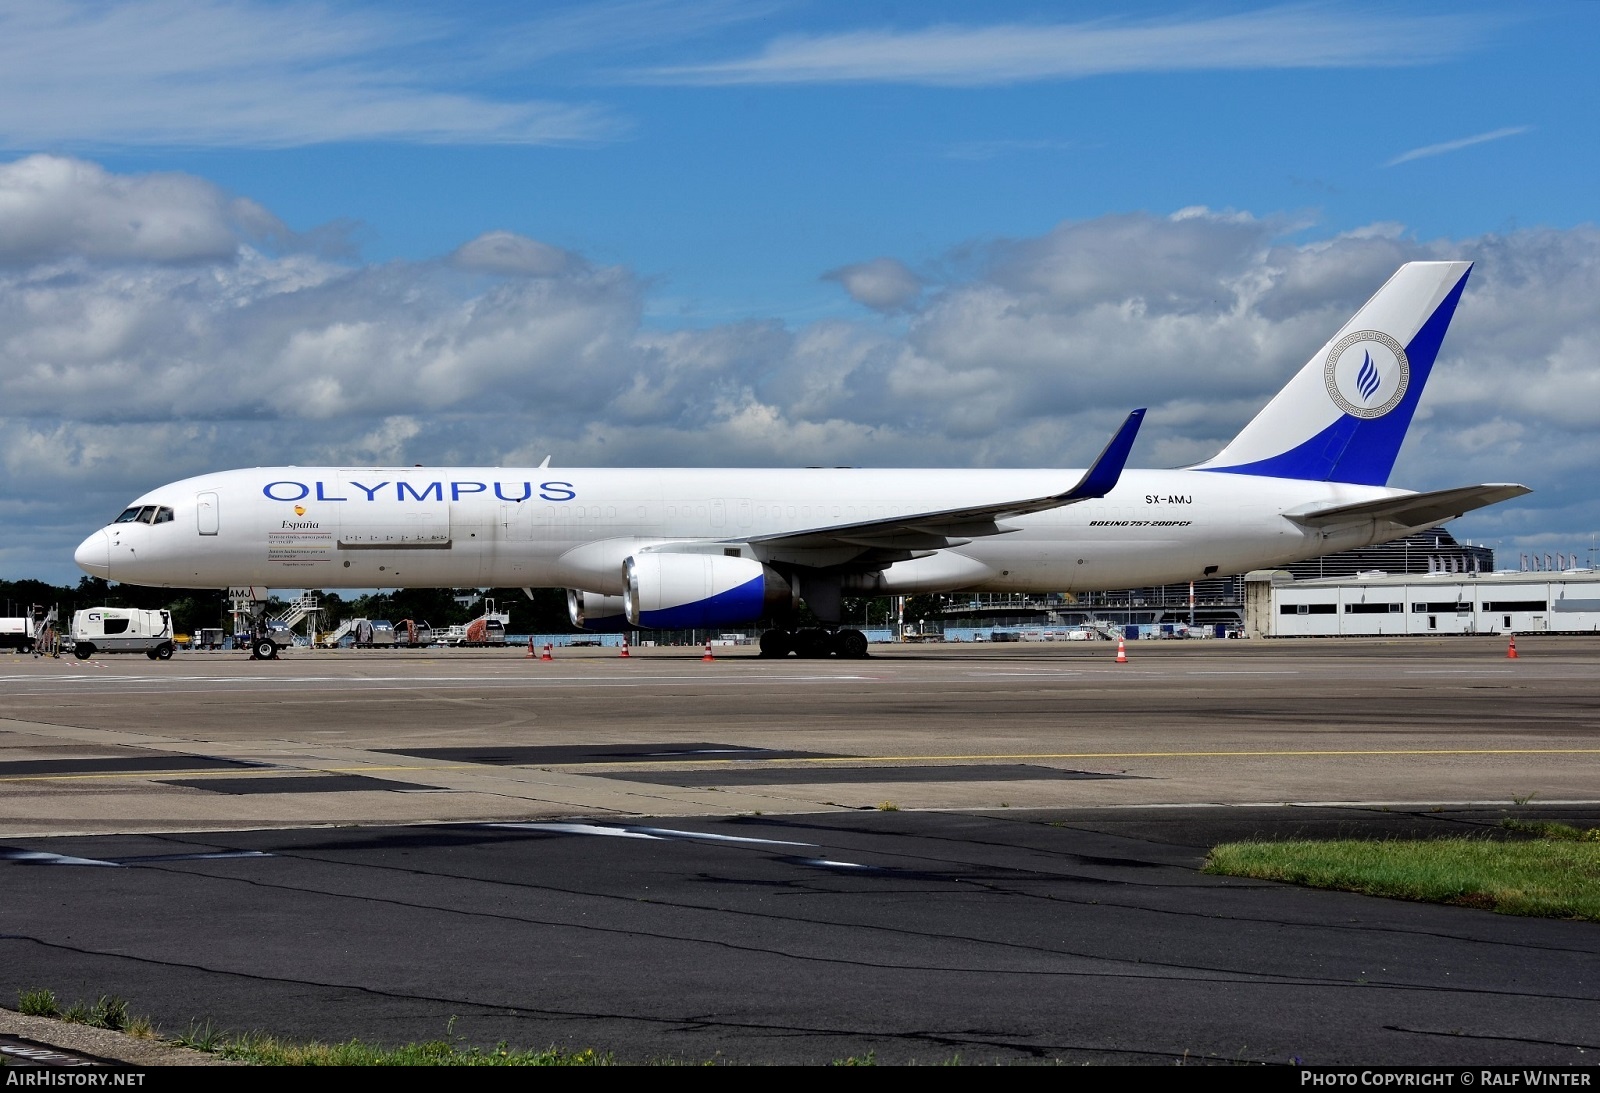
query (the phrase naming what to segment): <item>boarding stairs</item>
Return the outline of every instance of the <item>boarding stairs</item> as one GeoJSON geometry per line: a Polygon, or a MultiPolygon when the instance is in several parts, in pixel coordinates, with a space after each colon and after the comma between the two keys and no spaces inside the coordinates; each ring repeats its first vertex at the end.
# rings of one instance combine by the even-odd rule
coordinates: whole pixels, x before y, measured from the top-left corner
{"type": "Polygon", "coordinates": [[[319,636],[318,643],[326,647],[336,647],[343,638],[354,634],[359,623],[366,620],[346,619],[339,627],[330,633],[319,636]]]}
{"type": "Polygon", "coordinates": [[[279,623],[291,629],[298,625],[309,616],[319,611],[319,597],[314,593],[307,592],[291,604],[272,621],[279,623]]]}

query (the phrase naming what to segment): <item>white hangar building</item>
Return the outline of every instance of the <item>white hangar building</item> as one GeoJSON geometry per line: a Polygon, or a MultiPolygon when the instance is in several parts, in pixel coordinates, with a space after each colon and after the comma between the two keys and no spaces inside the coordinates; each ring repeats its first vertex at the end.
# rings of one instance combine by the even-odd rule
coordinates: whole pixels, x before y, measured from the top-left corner
{"type": "Polygon", "coordinates": [[[1375,570],[1348,577],[1296,581],[1286,571],[1255,571],[1245,577],[1245,623],[1250,637],[1421,636],[1452,634],[1600,633],[1600,571],[1571,570],[1563,572],[1442,573],[1391,575],[1375,570]]]}

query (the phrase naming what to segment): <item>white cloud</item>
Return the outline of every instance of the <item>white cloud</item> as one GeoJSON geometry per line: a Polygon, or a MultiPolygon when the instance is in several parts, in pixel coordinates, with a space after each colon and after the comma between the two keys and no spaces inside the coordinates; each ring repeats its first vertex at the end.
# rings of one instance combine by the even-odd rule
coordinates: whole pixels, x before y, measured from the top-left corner
{"type": "Polygon", "coordinates": [[[893,258],[881,257],[867,262],[849,265],[830,271],[823,275],[825,279],[839,282],[854,300],[874,310],[889,312],[902,310],[910,307],[922,292],[922,282],[908,267],[893,258]]]}
{"type": "MultiPolygon", "coordinates": [[[[145,488],[221,466],[330,463],[533,464],[551,452],[560,466],[757,465],[1083,466],[1132,406],[1152,407],[1134,459],[1138,465],[1180,465],[1212,455],[1404,260],[1465,257],[1478,262],[1393,480],[1414,489],[1520,479],[1540,492],[1462,521],[1461,533],[1514,545],[1526,536],[1568,534],[1572,550],[1600,529],[1592,469],[1600,457],[1600,229],[1529,230],[1468,240],[1418,242],[1391,225],[1286,245],[1287,220],[1191,208],[1170,216],[1122,215],[1065,223],[1039,236],[973,245],[942,267],[967,271],[928,288],[901,321],[744,322],[664,332],[641,323],[650,287],[625,268],[599,267],[538,241],[501,232],[470,241],[445,260],[362,265],[217,243],[213,253],[103,243],[91,232],[19,249],[0,281],[0,517],[29,528],[0,549],[0,575],[73,579],[69,552],[83,534],[145,488]]],[[[114,175],[77,162],[56,175],[89,224],[141,194],[141,176],[114,175]]],[[[203,180],[171,175],[161,191],[177,215],[225,226],[226,202],[203,180]]]]}
{"type": "Polygon", "coordinates": [[[1532,130],[1531,126],[1524,125],[1498,129],[1459,139],[1423,146],[1403,153],[1386,162],[1384,167],[1392,167],[1414,160],[1445,154],[1473,146],[1523,134],[1532,130]]]}
{"type": "Polygon", "coordinates": [[[480,272],[509,276],[546,277],[557,275],[570,269],[576,257],[560,249],[508,231],[492,231],[478,237],[459,248],[452,256],[452,261],[461,268],[480,272]]]}
{"type": "Polygon", "coordinates": [[[1311,6],[1288,6],[1214,17],[970,26],[941,25],[913,31],[859,31],[828,35],[794,35],[774,39],[756,56],[720,62],[654,68],[635,77],[644,81],[706,85],[889,82],[952,86],[1002,85],[1029,81],[1071,79],[1116,73],[1387,66],[1431,63],[1467,51],[1494,25],[1484,18],[1452,15],[1393,15],[1311,6]]]}
{"type": "Polygon", "coordinates": [[[49,155],[35,155],[0,166],[0,265],[28,264],[69,256],[112,261],[185,262],[228,259],[237,252],[241,233],[261,237],[286,234],[282,223],[254,202],[228,197],[219,188],[195,176],[176,174],[113,175],[92,162],[49,155]]]}
{"type": "Polygon", "coordinates": [[[69,0],[23,0],[0,9],[0,146],[167,145],[278,147],[357,140],[451,143],[553,144],[611,139],[626,126],[596,105],[529,100],[507,101],[468,91],[484,55],[498,43],[471,41],[470,25],[425,18],[402,6],[343,11],[300,0],[282,3],[210,0],[127,0],[101,4],[69,0]]]}

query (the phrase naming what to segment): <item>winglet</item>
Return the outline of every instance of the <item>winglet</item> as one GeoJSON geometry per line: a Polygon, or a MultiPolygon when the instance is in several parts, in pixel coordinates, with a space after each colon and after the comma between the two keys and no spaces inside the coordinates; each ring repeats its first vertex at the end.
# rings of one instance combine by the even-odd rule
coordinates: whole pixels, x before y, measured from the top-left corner
{"type": "Polygon", "coordinates": [[[1103,497],[1115,488],[1128,459],[1147,408],[1140,408],[1131,412],[1118,431],[1076,485],[1057,498],[1064,504],[1103,497]]]}

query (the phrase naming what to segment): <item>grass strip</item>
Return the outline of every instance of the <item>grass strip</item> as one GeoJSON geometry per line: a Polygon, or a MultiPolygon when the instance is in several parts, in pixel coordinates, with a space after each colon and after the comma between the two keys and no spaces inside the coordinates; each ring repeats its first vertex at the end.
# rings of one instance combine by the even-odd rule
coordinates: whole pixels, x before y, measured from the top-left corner
{"type": "Polygon", "coordinates": [[[1567,824],[1549,821],[1527,821],[1508,817],[1500,822],[1500,828],[1547,839],[1560,840],[1600,842],[1600,828],[1581,829],[1567,824]]]}
{"type": "Polygon", "coordinates": [[[440,1040],[386,1047],[354,1039],[340,1043],[288,1043],[266,1035],[246,1035],[217,1041],[211,1050],[222,1058],[259,1065],[276,1066],[601,1066],[614,1064],[612,1056],[589,1049],[570,1051],[554,1047],[542,1050],[512,1050],[502,1043],[490,1051],[440,1040]]]}
{"type": "Polygon", "coordinates": [[[1401,899],[1466,906],[1514,915],[1600,921],[1600,842],[1569,838],[1514,840],[1467,838],[1416,840],[1251,841],[1219,845],[1212,850],[1204,867],[1206,873],[1257,878],[1401,899]]]}

